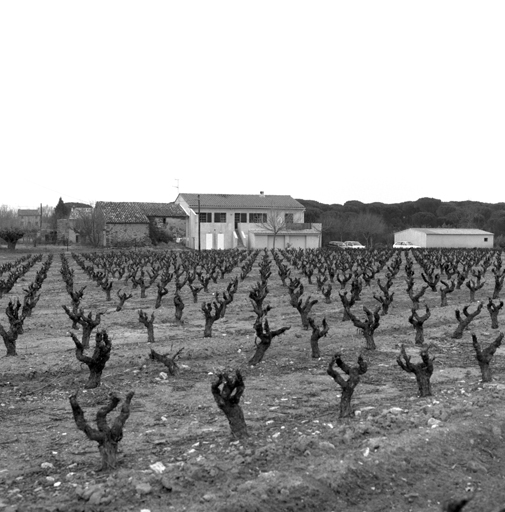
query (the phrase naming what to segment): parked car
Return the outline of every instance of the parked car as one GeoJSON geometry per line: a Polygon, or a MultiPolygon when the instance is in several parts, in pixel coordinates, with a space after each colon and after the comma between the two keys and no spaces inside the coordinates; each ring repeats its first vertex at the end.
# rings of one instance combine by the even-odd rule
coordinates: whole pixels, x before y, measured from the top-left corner
{"type": "Polygon", "coordinates": [[[344,242],[340,241],[330,241],[328,244],[329,247],[331,247],[339,249],[344,249],[346,248],[346,244],[344,242]]]}
{"type": "Polygon", "coordinates": [[[406,250],[411,249],[417,249],[421,247],[408,241],[398,241],[393,244],[393,248],[396,249],[404,249],[406,250]]]}
{"type": "Polygon", "coordinates": [[[347,249],[366,249],[364,248],[366,247],[357,241],[346,241],[345,244],[347,249]]]}

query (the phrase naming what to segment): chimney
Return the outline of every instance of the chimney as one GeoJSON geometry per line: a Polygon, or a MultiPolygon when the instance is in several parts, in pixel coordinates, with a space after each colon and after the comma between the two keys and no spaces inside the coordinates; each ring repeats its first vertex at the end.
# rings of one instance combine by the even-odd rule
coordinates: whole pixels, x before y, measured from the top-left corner
{"type": "Polygon", "coordinates": [[[264,191],[260,191],[260,196],[263,197],[264,197],[264,191]]]}

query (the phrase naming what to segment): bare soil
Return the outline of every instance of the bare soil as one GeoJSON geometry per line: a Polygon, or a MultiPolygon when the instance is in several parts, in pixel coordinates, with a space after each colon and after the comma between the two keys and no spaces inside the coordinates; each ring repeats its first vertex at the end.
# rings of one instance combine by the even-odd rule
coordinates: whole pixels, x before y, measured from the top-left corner
{"type": "MultiPolygon", "coordinates": [[[[291,325],[291,330],[274,340],[262,363],[253,368],[247,364],[255,349],[254,318],[247,294],[258,279],[257,265],[240,286],[224,317],[213,325],[213,338],[203,338],[204,319],[200,303],[212,300],[212,292],[222,292],[239,269],[202,292],[196,305],[187,286],[181,292],[185,306],[182,325],[174,320],[173,281],[159,309],[155,310],[156,287],[149,288],[143,300],[138,289],[115,281],[110,303],[66,251],[69,263],[75,272],[75,289],[86,285],[83,303],[84,311],[104,312],[100,326],[112,337],[112,353],[98,389],[84,390],[89,368],[77,361],[69,333],[71,323],[61,306],[71,304],[60,274],[61,262],[57,253],[42,288],[42,296],[17,343],[18,357],[0,357],[0,508],[1,512],[42,511],[214,511],[218,512],[289,511],[440,511],[447,500],[473,496],[464,512],[491,512],[505,506],[505,349],[499,348],[492,361],[493,383],[483,385],[471,341],[472,331],[485,345],[497,337],[485,307],[459,341],[450,338],[456,326],[455,310],[469,304],[469,291],[464,287],[448,296],[449,306],[440,308],[440,294],[428,290],[420,303],[429,305],[433,314],[425,324],[425,341],[436,345],[429,351],[436,356],[431,398],[419,398],[415,377],[402,371],[396,361],[402,343],[417,362],[419,350],[414,344],[414,331],[408,322],[411,307],[402,269],[394,281],[395,301],[375,332],[376,351],[363,351],[364,338],[350,322],[342,322],[343,309],[334,284],[331,304],[326,304],[320,291],[300,275],[307,294],[320,300],[311,313],[318,324],[325,316],[330,326],[328,336],[320,340],[322,358],[311,359],[310,332],[302,329],[299,313],[290,306],[287,288],[282,286],[273,260],[267,302],[273,307],[268,316],[272,329],[291,325]],[[101,461],[97,446],[76,428],[68,398],[75,391],[90,423],[113,391],[124,398],[129,391],[136,392],[120,446],[119,467],[113,472],[99,472],[101,461]],[[251,438],[240,442],[231,438],[227,421],[214,401],[209,387],[216,372],[241,369],[246,387],[241,403],[251,438]],[[353,395],[354,418],[339,420],[340,389],[325,371],[337,349],[348,364],[355,365],[362,350],[369,367],[353,395]],[[168,375],[164,366],[148,358],[150,349],[171,354],[182,348],[179,375],[168,375]],[[155,313],[155,344],[147,344],[147,330],[138,320],[138,309],[155,313]],[[118,288],[134,292],[122,311],[114,311],[118,288]]],[[[20,297],[39,269],[39,262],[0,301],[0,323],[8,325],[4,312],[10,298],[20,297]]],[[[352,310],[362,318],[362,304],[374,309],[377,284],[363,289],[362,300],[352,310]]],[[[478,300],[487,301],[493,286],[491,275],[484,288],[475,293],[478,300]]],[[[0,264],[23,255],[0,252],[0,264]]],[[[423,284],[416,264],[416,286],[423,284]]]]}

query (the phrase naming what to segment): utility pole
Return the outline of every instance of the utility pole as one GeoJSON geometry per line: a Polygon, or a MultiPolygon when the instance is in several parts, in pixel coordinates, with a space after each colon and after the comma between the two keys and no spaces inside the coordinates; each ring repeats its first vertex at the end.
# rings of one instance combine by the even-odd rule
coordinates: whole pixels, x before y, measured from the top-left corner
{"type": "Polygon", "coordinates": [[[198,251],[201,252],[201,241],[200,218],[200,194],[198,194],[198,236],[198,251]]]}

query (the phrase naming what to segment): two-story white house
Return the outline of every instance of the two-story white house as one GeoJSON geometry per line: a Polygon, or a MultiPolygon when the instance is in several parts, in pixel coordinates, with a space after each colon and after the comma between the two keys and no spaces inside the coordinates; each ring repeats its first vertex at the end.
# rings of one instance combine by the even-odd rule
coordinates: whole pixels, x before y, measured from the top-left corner
{"type": "Polygon", "coordinates": [[[206,194],[180,193],[174,202],[181,206],[188,215],[186,232],[187,236],[187,246],[194,249],[226,249],[240,247],[251,249],[260,248],[285,248],[290,246],[297,248],[316,248],[321,246],[321,224],[304,224],[304,206],[288,195],[266,195],[262,192],[256,195],[230,194],[206,194]]]}

